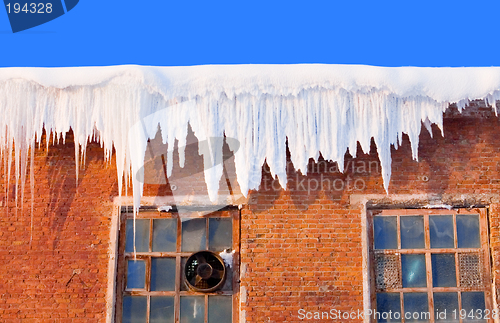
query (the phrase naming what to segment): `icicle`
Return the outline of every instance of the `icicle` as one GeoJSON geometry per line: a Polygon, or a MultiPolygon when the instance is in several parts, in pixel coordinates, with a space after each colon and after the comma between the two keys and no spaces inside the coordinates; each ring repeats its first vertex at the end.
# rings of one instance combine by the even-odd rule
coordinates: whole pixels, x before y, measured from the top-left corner
{"type": "Polygon", "coordinates": [[[31,203],[31,207],[30,228],[30,250],[32,243],[33,239],[34,217],[34,211],[35,189],[34,168],[34,155],[35,145],[36,144],[32,143],[30,149],[30,173],[31,203]]]}
{"type": "Polygon", "coordinates": [[[263,162],[267,162],[272,175],[277,177],[282,187],[287,186],[286,141],[294,168],[306,175],[309,159],[318,160],[320,152],[325,159],[338,163],[339,170],[344,171],[344,155],[346,151],[356,157],[358,142],[364,152],[369,152],[372,137],[377,146],[382,169],[384,187],[388,192],[391,173],[391,147],[399,148],[404,134],[409,134],[413,159],[418,159],[419,134],[423,125],[432,136],[432,124],[436,124],[443,132],[443,113],[450,102],[456,102],[460,112],[473,99],[484,98],[497,114],[496,101],[500,99],[500,69],[447,69],[381,68],[361,66],[298,65],[294,66],[211,66],[172,68],[125,66],[102,68],[60,69],[0,69],[0,153],[3,159],[8,203],[10,191],[10,174],[14,173],[16,206],[19,196],[23,204],[28,158],[30,159],[30,180],[33,194],[33,150],[45,130],[47,143],[65,142],[67,133],[70,129],[74,132],[75,152],[75,167],[77,182],[80,164],[85,165],[86,144],[94,139],[104,148],[104,160],[110,161],[115,150],[119,196],[131,180],[134,200],[134,218],[138,210],[143,192],[144,162],[148,139],[153,138],[160,128],[163,142],[167,147],[167,176],[171,175],[173,167],[173,147],[177,141],[180,167],[185,166],[184,149],[189,124],[198,140],[209,143],[199,148],[205,165],[204,174],[210,200],[216,201],[222,173],[222,137],[235,138],[229,148],[236,151],[234,157],[238,184],[243,194],[259,187],[263,162]],[[465,74],[468,86],[462,85],[465,74]]]}

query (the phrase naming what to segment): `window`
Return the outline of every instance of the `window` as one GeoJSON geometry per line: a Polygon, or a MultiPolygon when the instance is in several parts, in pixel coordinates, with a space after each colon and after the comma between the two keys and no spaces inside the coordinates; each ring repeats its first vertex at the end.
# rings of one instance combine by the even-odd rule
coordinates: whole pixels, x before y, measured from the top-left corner
{"type": "Polygon", "coordinates": [[[368,232],[371,269],[372,310],[371,321],[376,322],[493,322],[490,270],[486,209],[461,209],[457,210],[372,210],[368,212],[369,222],[368,232]]]}
{"type": "Polygon", "coordinates": [[[177,212],[140,211],[135,222],[135,256],[134,252],[134,221],[132,212],[122,212],[120,227],[117,283],[116,322],[131,323],[165,323],[169,322],[192,323],[222,323],[237,322],[239,265],[239,210],[235,208],[227,208],[199,217],[199,212],[193,210],[192,217],[179,217],[177,212]],[[206,250],[219,254],[225,252],[222,263],[226,263],[225,268],[226,275],[220,289],[210,292],[189,289],[184,273],[186,262],[193,253],[206,250]]]}

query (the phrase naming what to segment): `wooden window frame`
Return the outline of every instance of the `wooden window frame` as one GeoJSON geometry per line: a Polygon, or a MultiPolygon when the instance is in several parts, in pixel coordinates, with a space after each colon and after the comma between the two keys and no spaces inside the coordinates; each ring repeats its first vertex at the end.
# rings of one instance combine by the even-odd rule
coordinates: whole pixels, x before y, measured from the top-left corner
{"type": "Polygon", "coordinates": [[[205,296],[205,313],[204,322],[208,323],[208,297],[213,295],[220,296],[232,296],[232,323],[239,323],[239,299],[240,235],[240,220],[241,216],[239,208],[235,206],[227,206],[206,215],[202,207],[188,207],[192,214],[189,219],[206,218],[206,237],[205,246],[207,251],[209,241],[208,218],[232,218],[232,239],[233,263],[231,268],[232,274],[232,291],[220,290],[208,293],[189,290],[182,290],[181,284],[183,283],[181,259],[191,256],[193,252],[181,252],[182,219],[186,216],[180,218],[176,208],[168,212],[160,212],[156,209],[142,208],[136,216],[136,220],[145,219],[150,219],[149,233],[149,252],[125,252],[126,239],[125,234],[127,220],[134,218],[132,208],[123,206],[120,212],[118,255],[117,263],[115,318],[116,323],[122,322],[123,296],[147,296],[147,319],[145,323],[149,323],[150,301],[150,296],[174,296],[174,322],[180,322],[180,296],[205,296]],[[175,291],[151,291],[151,279],[150,275],[151,259],[156,257],[176,258],[175,291]],[[153,234],[153,219],[171,219],[177,219],[176,252],[152,252],[153,234]],[[126,290],[127,261],[135,258],[146,260],[146,268],[145,288],[126,290]]]}
{"type": "MultiPolygon", "coordinates": [[[[491,263],[489,245],[488,214],[486,208],[476,208],[472,209],[453,209],[449,210],[443,209],[375,209],[367,211],[368,224],[367,226],[370,267],[370,306],[372,310],[377,310],[376,297],[377,293],[400,293],[401,322],[405,323],[404,310],[404,303],[403,292],[424,292],[428,294],[428,310],[430,314],[430,322],[435,322],[435,315],[433,297],[433,292],[458,292],[458,298],[459,314],[462,307],[461,300],[461,292],[476,291],[484,292],[485,298],[485,308],[491,311],[494,310],[491,286],[491,263]],[[377,290],[376,282],[375,259],[375,254],[390,254],[394,255],[409,254],[425,254],[427,287],[417,288],[398,288],[381,290],[377,290]],[[483,285],[481,288],[459,287],[460,276],[458,258],[458,253],[467,253],[472,252],[481,253],[483,257],[483,285]],[[455,263],[457,287],[433,287],[432,282],[432,275],[431,254],[436,254],[455,253],[455,263]],[[454,237],[455,248],[430,248],[430,241],[429,218],[432,215],[453,215],[454,237]],[[480,238],[481,248],[458,248],[456,220],[456,214],[479,214],[480,238]],[[404,216],[418,216],[424,216],[424,226],[425,248],[421,249],[401,249],[401,241],[400,218],[404,216]],[[374,216],[397,216],[397,237],[398,249],[374,249],[374,226],[373,224],[374,216]]],[[[369,319],[370,322],[378,322],[372,315],[369,319]]],[[[399,276],[402,280],[402,269],[400,265],[399,270],[399,276]]],[[[494,322],[491,312],[490,319],[486,322],[494,322]]],[[[459,316],[458,318],[460,323],[464,322],[459,316]]]]}

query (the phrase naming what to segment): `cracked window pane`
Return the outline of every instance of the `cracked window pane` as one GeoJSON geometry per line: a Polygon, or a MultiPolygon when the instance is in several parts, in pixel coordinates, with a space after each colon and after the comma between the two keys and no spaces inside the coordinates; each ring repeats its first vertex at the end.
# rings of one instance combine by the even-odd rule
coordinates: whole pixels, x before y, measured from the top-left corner
{"type": "Polygon", "coordinates": [[[381,216],[379,217],[374,217],[374,231],[375,249],[398,249],[397,236],[397,218],[394,216],[381,216]]]}
{"type": "Polygon", "coordinates": [[[204,296],[184,296],[180,298],[180,323],[204,323],[204,304],[205,300],[204,296]]]}
{"type": "Polygon", "coordinates": [[[176,251],[177,225],[177,219],[154,219],[153,222],[153,244],[152,246],[153,252],[172,252],[176,251]]]}
{"type": "Polygon", "coordinates": [[[182,222],[182,252],[193,252],[202,250],[206,250],[206,219],[202,218],[203,219],[190,219],[182,222]]]}

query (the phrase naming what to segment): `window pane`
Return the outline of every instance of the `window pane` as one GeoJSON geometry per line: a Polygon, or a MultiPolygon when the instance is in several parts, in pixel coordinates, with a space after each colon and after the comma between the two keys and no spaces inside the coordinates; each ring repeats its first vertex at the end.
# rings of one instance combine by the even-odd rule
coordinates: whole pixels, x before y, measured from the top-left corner
{"type": "Polygon", "coordinates": [[[426,278],[426,269],[425,254],[402,254],[401,257],[402,264],[403,284],[403,288],[419,287],[427,287],[426,278]]]}
{"type": "Polygon", "coordinates": [[[405,322],[426,322],[430,321],[430,314],[428,308],[428,297],[427,293],[404,293],[404,302],[405,322]]]}
{"type": "Polygon", "coordinates": [[[444,293],[433,293],[434,299],[434,309],[435,317],[436,321],[447,322],[459,322],[458,317],[459,319],[458,300],[458,293],[453,293],[448,292],[444,293]],[[453,311],[456,311],[457,315],[454,315],[453,311]]]}
{"type": "Polygon", "coordinates": [[[401,248],[406,249],[410,249],[425,248],[424,231],[424,220],[422,216],[406,216],[400,218],[401,234],[401,248]]]}
{"type": "MultiPolygon", "coordinates": [[[[149,240],[150,224],[150,220],[140,219],[135,221],[136,223],[136,233],[135,237],[136,241],[136,252],[149,252],[149,240]]],[[[125,252],[134,252],[134,233],[133,226],[134,220],[129,218],[126,223],[126,243],[125,252]]]]}
{"type": "Polygon", "coordinates": [[[462,322],[485,322],[487,321],[482,319],[485,314],[485,303],[484,292],[461,292],[462,304],[462,309],[465,309],[467,313],[467,318],[462,322]]]}
{"type": "Polygon", "coordinates": [[[204,296],[186,296],[180,298],[180,323],[204,323],[204,303],[205,299],[204,296]]]}
{"type": "Polygon", "coordinates": [[[146,270],[145,261],[139,260],[129,260],[127,263],[127,289],[143,289],[145,286],[145,274],[146,270]]]}
{"type": "Polygon", "coordinates": [[[174,297],[170,296],[166,296],[154,297],[152,295],[150,302],[150,323],[174,323],[174,297]]]}
{"type": "Polygon", "coordinates": [[[122,323],[133,323],[146,322],[147,316],[147,296],[123,296],[123,302],[122,323]]]}
{"type": "Polygon", "coordinates": [[[232,267],[230,268],[229,269],[226,265],[226,278],[223,286],[221,290],[226,291],[232,291],[232,284],[233,274],[232,267]]]}
{"type": "Polygon", "coordinates": [[[206,221],[203,217],[202,219],[190,219],[182,222],[182,251],[187,252],[193,252],[202,250],[206,250],[206,221]]]}
{"type": "Polygon", "coordinates": [[[431,254],[432,268],[432,278],[434,287],[456,287],[456,278],[455,255],[453,254],[431,254]]]}
{"type": "MultiPolygon", "coordinates": [[[[401,313],[400,302],[400,293],[379,293],[375,296],[377,296],[377,312],[380,313],[380,317],[377,322],[401,322],[401,319],[395,319],[395,313],[401,313]],[[390,318],[388,314],[390,310],[392,314],[390,318]]],[[[401,315],[398,316],[401,317],[401,315]]]]}
{"type": "Polygon", "coordinates": [[[176,252],[177,223],[177,219],[154,219],[153,222],[153,243],[152,248],[154,252],[176,252]]]}
{"type": "Polygon", "coordinates": [[[209,218],[209,250],[217,251],[221,251],[227,248],[232,248],[232,218],[209,218]]]}
{"type": "Polygon", "coordinates": [[[208,301],[208,323],[232,323],[232,296],[209,296],[208,301]]]}
{"type": "Polygon", "coordinates": [[[374,219],[374,235],[375,249],[398,249],[397,236],[397,218],[394,216],[375,216],[374,219]]]}
{"type": "Polygon", "coordinates": [[[457,236],[458,248],[480,248],[480,237],[479,220],[479,216],[474,214],[464,214],[462,215],[457,215],[456,221],[457,223],[457,236]]]}
{"type": "Polygon", "coordinates": [[[188,291],[189,289],[186,285],[184,271],[185,273],[185,265],[187,261],[188,258],[186,257],[181,257],[181,273],[182,271],[181,280],[181,286],[180,286],[181,291],[188,291]]]}
{"type": "Polygon", "coordinates": [[[454,240],[453,215],[445,215],[443,216],[429,216],[429,220],[430,238],[431,248],[454,248],[454,240]]]}
{"type": "Polygon", "coordinates": [[[176,258],[151,258],[151,291],[171,291],[175,290],[176,258]]]}

